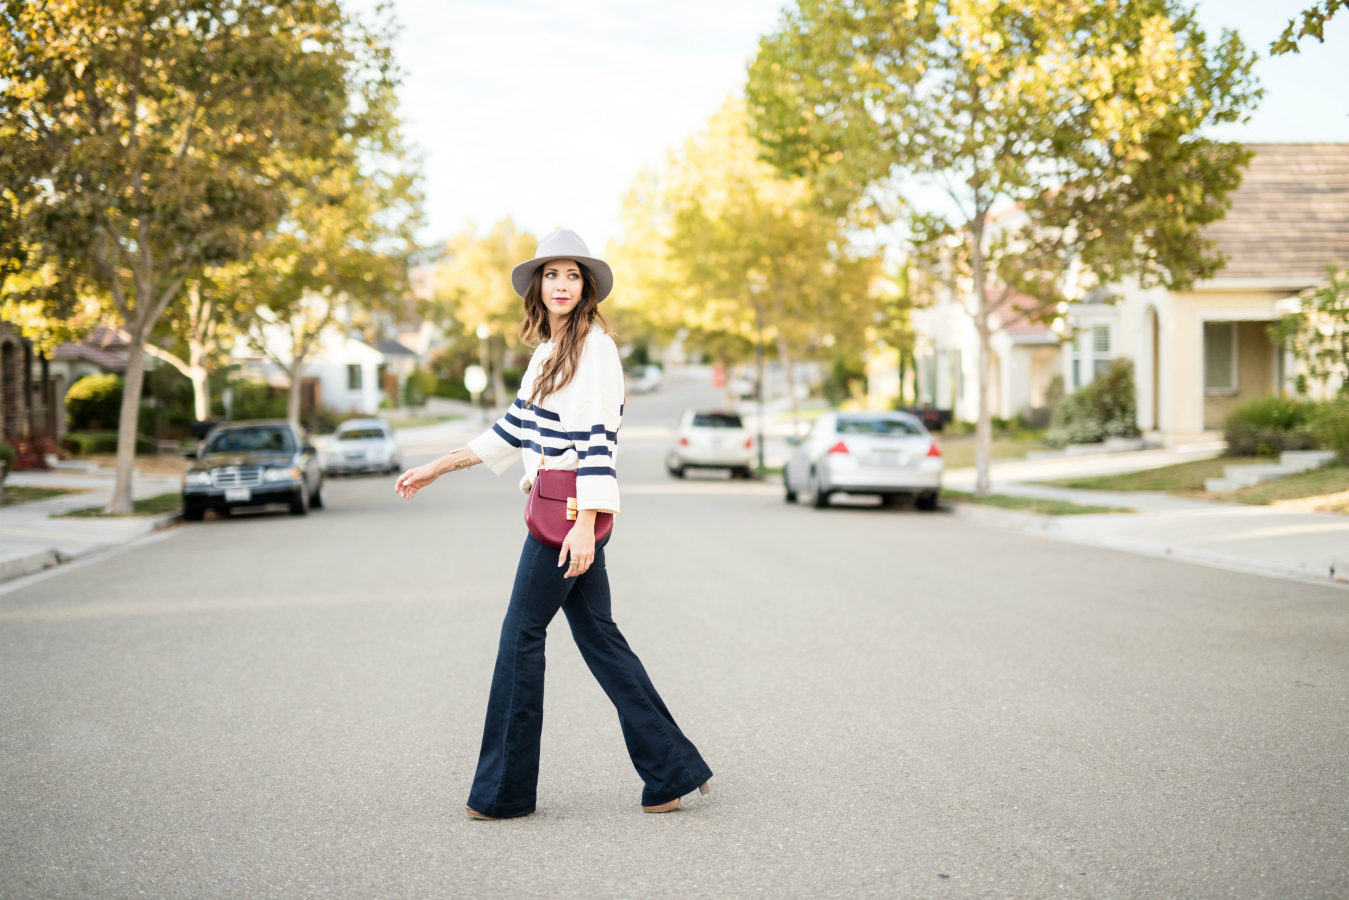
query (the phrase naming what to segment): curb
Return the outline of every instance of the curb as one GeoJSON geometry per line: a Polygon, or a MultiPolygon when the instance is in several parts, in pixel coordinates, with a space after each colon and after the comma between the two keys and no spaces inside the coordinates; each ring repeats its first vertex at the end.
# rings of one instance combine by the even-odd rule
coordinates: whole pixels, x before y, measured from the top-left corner
{"type": "Polygon", "coordinates": [[[67,563],[82,559],[91,555],[120,547],[174,526],[183,521],[181,511],[146,518],[146,530],[130,536],[125,540],[114,543],[95,546],[74,554],[65,554],[54,548],[37,551],[23,556],[0,560],[0,583],[7,582],[67,563]]]}
{"type": "Polygon", "coordinates": [[[0,583],[25,576],[53,567],[66,560],[54,549],[47,549],[0,561],[0,583]]]}
{"type": "Polygon", "coordinates": [[[982,525],[1058,541],[1213,567],[1242,573],[1297,581],[1324,586],[1349,588],[1349,556],[1333,561],[1322,573],[1304,567],[1254,562],[1247,558],[1174,546],[1158,542],[1095,538],[1075,533],[1056,517],[988,508],[956,501],[943,503],[959,517],[982,525]]]}

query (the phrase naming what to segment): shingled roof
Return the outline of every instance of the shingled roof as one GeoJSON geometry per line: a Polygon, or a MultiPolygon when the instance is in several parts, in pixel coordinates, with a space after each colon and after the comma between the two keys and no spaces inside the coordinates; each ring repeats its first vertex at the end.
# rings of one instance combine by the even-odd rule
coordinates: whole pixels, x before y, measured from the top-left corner
{"type": "Polygon", "coordinates": [[[1226,217],[1208,226],[1204,234],[1215,242],[1228,260],[1216,279],[1277,279],[1284,282],[1306,281],[1308,285],[1324,280],[1327,265],[1349,266],[1349,143],[1272,143],[1246,145],[1255,152],[1226,217]]]}

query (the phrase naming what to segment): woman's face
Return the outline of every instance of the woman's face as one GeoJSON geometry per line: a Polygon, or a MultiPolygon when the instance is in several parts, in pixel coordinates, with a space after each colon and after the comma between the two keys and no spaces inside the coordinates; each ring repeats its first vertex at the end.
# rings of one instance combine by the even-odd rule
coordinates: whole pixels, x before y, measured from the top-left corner
{"type": "Polygon", "coordinates": [[[567,317],[580,301],[584,283],[580,267],[575,261],[559,259],[548,262],[543,266],[542,291],[541,295],[549,313],[561,317],[567,317]]]}

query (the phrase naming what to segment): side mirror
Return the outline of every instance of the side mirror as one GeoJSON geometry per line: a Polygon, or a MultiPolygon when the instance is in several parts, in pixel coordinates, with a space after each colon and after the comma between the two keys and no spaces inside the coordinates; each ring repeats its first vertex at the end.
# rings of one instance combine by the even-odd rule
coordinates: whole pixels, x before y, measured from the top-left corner
{"type": "Polygon", "coordinates": [[[790,447],[796,447],[802,445],[802,439],[795,436],[790,436],[786,438],[786,444],[790,447]]]}
{"type": "Polygon", "coordinates": [[[197,459],[199,456],[197,449],[192,449],[183,452],[183,457],[187,459],[197,459]]]}
{"type": "Polygon", "coordinates": [[[317,452],[316,448],[310,444],[304,444],[301,449],[302,453],[307,454],[316,454],[317,452]]]}

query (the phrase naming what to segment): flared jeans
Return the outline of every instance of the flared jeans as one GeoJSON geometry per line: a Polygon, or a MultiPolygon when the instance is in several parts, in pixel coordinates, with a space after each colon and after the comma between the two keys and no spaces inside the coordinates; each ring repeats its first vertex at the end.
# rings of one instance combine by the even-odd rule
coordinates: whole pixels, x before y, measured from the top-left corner
{"type": "Polygon", "coordinates": [[[478,766],[467,806],[482,814],[499,818],[527,815],[535,810],[543,713],[546,629],[561,607],[584,660],[616,709],[630,758],[644,785],[641,805],[658,805],[690,793],[713,775],[693,744],[682,733],[612,618],[604,549],[607,538],[597,545],[594,562],[582,576],[564,579],[567,568],[557,566],[558,552],[530,536],[526,538],[502,631],[491,688],[478,766]]]}

